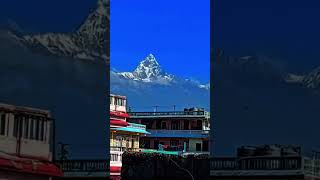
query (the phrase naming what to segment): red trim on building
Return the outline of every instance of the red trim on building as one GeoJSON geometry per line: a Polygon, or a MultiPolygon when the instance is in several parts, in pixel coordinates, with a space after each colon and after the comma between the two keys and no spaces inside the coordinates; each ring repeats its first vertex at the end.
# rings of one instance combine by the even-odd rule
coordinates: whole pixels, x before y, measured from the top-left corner
{"type": "Polygon", "coordinates": [[[1,157],[0,155],[0,169],[8,171],[18,172],[22,173],[35,174],[53,177],[59,177],[63,176],[63,174],[61,170],[55,165],[51,162],[39,161],[30,159],[26,159],[17,157],[7,158],[9,157],[1,157]]]}
{"type": "Polygon", "coordinates": [[[110,166],[110,173],[121,173],[121,166],[110,166]]]}
{"type": "Polygon", "coordinates": [[[110,111],[110,117],[111,115],[120,117],[125,118],[129,118],[130,117],[129,114],[125,113],[126,112],[114,111],[110,111]]]}
{"type": "Polygon", "coordinates": [[[120,120],[116,120],[112,119],[110,121],[110,125],[119,126],[124,126],[122,127],[128,126],[128,122],[120,120]]]}

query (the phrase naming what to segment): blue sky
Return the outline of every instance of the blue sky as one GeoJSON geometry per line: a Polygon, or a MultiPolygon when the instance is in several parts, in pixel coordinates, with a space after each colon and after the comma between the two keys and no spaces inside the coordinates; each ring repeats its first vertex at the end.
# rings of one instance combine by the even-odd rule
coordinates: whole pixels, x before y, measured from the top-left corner
{"type": "Polygon", "coordinates": [[[282,59],[291,65],[296,63],[299,68],[308,71],[315,66],[320,65],[319,60],[320,56],[319,52],[320,46],[320,24],[318,23],[320,15],[320,1],[314,0],[305,1],[297,0],[214,0],[212,4],[212,16],[213,44],[215,47],[222,48],[230,54],[246,55],[250,53],[261,53],[282,59]]]}
{"type": "MultiPolygon", "coordinates": [[[[208,82],[210,73],[209,64],[210,11],[209,0],[194,1],[188,0],[141,0],[137,1],[127,0],[111,0],[111,66],[119,70],[128,71],[133,70],[140,60],[150,53],[154,54],[159,62],[166,71],[184,77],[193,77],[202,81],[208,82]]],[[[8,20],[12,21],[17,24],[23,32],[69,32],[76,29],[96,4],[96,0],[85,0],[81,1],[75,0],[60,0],[50,1],[36,0],[30,1],[10,0],[0,1],[0,25],[6,24],[8,20]]]]}
{"type": "Polygon", "coordinates": [[[111,67],[121,71],[132,71],[142,59],[150,53],[154,54],[158,61],[165,71],[184,77],[192,77],[204,82],[208,82],[210,78],[210,5],[208,0],[195,1],[187,0],[141,0],[137,1],[127,0],[111,0],[111,67]]]}
{"type": "Polygon", "coordinates": [[[56,0],[52,1],[36,0],[29,1],[13,0],[4,0],[0,2],[0,24],[5,24],[9,19],[19,25],[20,29],[21,29],[25,32],[69,32],[76,29],[80,24],[84,20],[88,14],[90,10],[96,6],[96,0],[56,0]]]}

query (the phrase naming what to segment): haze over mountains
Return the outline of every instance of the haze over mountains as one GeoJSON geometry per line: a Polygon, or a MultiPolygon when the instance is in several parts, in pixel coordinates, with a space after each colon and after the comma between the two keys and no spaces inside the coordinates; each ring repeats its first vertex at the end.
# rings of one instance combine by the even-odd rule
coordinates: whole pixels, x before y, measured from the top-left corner
{"type": "Polygon", "coordinates": [[[135,70],[131,72],[118,72],[115,70],[111,70],[110,87],[112,93],[125,95],[128,96],[129,106],[131,106],[131,110],[138,111],[144,110],[149,111],[153,111],[153,106],[157,106],[166,110],[172,110],[173,105],[177,107],[177,109],[181,110],[185,107],[200,107],[209,109],[210,97],[209,84],[203,84],[193,79],[185,79],[172,74],[170,74],[163,70],[153,54],[149,54],[146,58],[139,63],[135,70]]]}
{"type": "Polygon", "coordinates": [[[284,144],[298,144],[302,146],[305,153],[320,146],[317,135],[319,123],[318,118],[320,115],[319,102],[320,98],[319,93],[319,68],[301,75],[290,72],[286,68],[279,66],[271,60],[267,60],[263,57],[250,56],[244,57],[232,57],[220,50],[214,53],[213,62],[213,95],[213,101],[212,108],[214,109],[213,122],[214,143],[212,147],[217,155],[234,155],[236,146],[251,144],[271,144],[275,143],[284,144]]]}

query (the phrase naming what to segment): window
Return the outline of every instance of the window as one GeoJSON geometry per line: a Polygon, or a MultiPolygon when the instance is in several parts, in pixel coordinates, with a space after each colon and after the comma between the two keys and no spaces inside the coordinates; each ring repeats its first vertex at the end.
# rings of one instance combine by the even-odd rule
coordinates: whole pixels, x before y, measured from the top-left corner
{"type": "Polygon", "coordinates": [[[184,123],[184,130],[189,130],[190,129],[189,126],[189,120],[185,120],[184,123]]]}
{"type": "Polygon", "coordinates": [[[165,121],[161,123],[161,129],[167,129],[167,125],[165,121]]]}
{"type": "Polygon", "coordinates": [[[4,135],[3,136],[7,134],[5,133],[6,127],[6,115],[7,114],[4,113],[0,114],[0,135],[4,135]]]}
{"type": "MultiPolygon", "coordinates": [[[[156,129],[161,129],[161,121],[157,120],[159,121],[156,121],[156,129]]],[[[151,128],[150,127],[150,129],[151,129],[151,128]]]]}
{"type": "Polygon", "coordinates": [[[14,128],[13,135],[14,137],[18,137],[18,132],[20,124],[19,125],[20,119],[21,118],[17,115],[15,115],[14,120],[14,128]]]}
{"type": "Polygon", "coordinates": [[[172,120],[172,124],[171,129],[174,130],[179,130],[180,128],[180,122],[178,120],[174,120],[173,122],[172,120]]]}
{"type": "Polygon", "coordinates": [[[196,143],[196,151],[201,151],[201,143],[196,143]]]}
{"type": "Polygon", "coordinates": [[[196,130],[202,130],[202,120],[197,120],[197,125],[196,130]]]}
{"type": "Polygon", "coordinates": [[[121,106],[125,106],[124,103],[124,99],[118,98],[116,98],[116,105],[121,106]]]}
{"type": "Polygon", "coordinates": [[[36,140],[40,140],[40,120],[39,119],[35,119],[35,138],[36,140]]]}
{"type": "Polygon", "coordinates": [[[45,121],[43,120],[41,121],[40,130],[40,140],[43,141],[44,139],[44,131],[45,121]]]}
{"type": "Polygon", "coordinates": [[[203,143],[202,151],[209,151],[209,144],[208,140],[204,140],[203,143]]]}
{"type": "Polygon", "coordinates": [[[179,140],[170,140],[170,146],[179,146],[179,140]]]}
{"type": "Polygon", "coordinates": [[[30,119],[30,134],[29,138],[31,139],[35,139],[34,127],[34,123],[35,124],[33,119],[30,119]]]}
{"type": "Polygon", "coordinates": [[[24,123],[23,122],[24,130],[24,135],[22,136],[26,139],[29,138],[29,118],[28,117],[24,117],[23,121],[24,123]]]}
{"type": "Polygon", "coordinates": [[[113,101],[114,98],[112,97],[110,97],[110,104],[113,105],[114,104],[113,101]]]}

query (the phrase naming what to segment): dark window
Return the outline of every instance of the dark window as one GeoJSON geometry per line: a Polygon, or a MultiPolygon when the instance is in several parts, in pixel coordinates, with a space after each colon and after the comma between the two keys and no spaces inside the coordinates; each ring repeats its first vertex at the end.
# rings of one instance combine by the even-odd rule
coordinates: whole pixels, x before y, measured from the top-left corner
{"type": "Polygon", "coordinates": [[[171,129],[174,130],[179,130],[180,128],[180,121],[176,120],[174,120],[173,122],[172,120],[172,124],[171,129]]]}
{"type": "Polygon", "coordinates": [[[167,129],[167,125],[166,122],[162,122],[161,125],[161,129],[167,129]]]}
{"type": "Polygon", "coordinates": [[[22,136],[26,139],[29,138],[29,118],[28,117],[24,117],[24,121],[23,119],[24,123],[23,122],[24,126],[24,136],[22,136]]]}
{"type": "Polygon", "coordinates": [[[6,126],[6,115],[5,114],[1,114],[0,119],[0,135],[5,135],[6,133],[5,134],[6,126]]]}
{"type": "Polygon", "coordinates": [[[37,119],[34,121],[36,122],[35,133],[35,139],[38,140],[40,139],[40,121],[41,120],[37,119]]]}
{"type": "Polygon", "coordinates": [[[40,132],[40,140],[43,141],[44,139],[44,131],[45,121],[43,120],[41,121],[40,132]]]}
{"type": "Polygon", "coordinates": [[[196,151],[201,151],[201,143],[196,143],[196,151]]]}
{"type": "Polygon", "coordinates": [[[209,151],[209,144],[207,140],[204,140],[203,142],[203,146],[202,149],[203,147],[202,151],[209,151]]]}
{"type": "Polygon", "coordinates": [[[199,130],[202,130],[202,120],[197,120],[197,128],[195,129],[199,130]]]}
{"type": "Polygon", "coordinates": [[[170,140],[170,146],[179,146],[179,140],[170,140]]]}
{"type": "Polygon", "coordinates": [[[19,120],[20,118],[16,115],[15,114],[14,123],[14,128],[13,135],[14,137],[18,137],[18,133],[19,123],[20,121],[19,120]]]}
{"type": "Polygon", "coordinates": [[[34,130],[34,120],[32,119],[30,119],[30,123],[31,121],[30,126],[30,139],[35,139],[35,136],[34,133],[35,135],[34,130]]]}
{"type": "Polygon", "coordinates": [[[150,147],[150,140],[143,140],[142,142],[143,146],[142,144],[143,147],[141,148],[144,148],[149,149],[150,147]]]}
{"type": "Polygon", "coordinates": [[[185,120],[184,123],[184,130],[189,130],[189,120],[185,120]]]}
{"type": "Polygon", "coordinates": [[[154,149],[158,149],[159,147],[158,148],[159,144],[159,140],[154,140],[154,149]]]}
{"type": "Polygon", "coordinates": [[[161,129],[161,121],[157,120],[156,123],[156,129],[161,129]]]}

